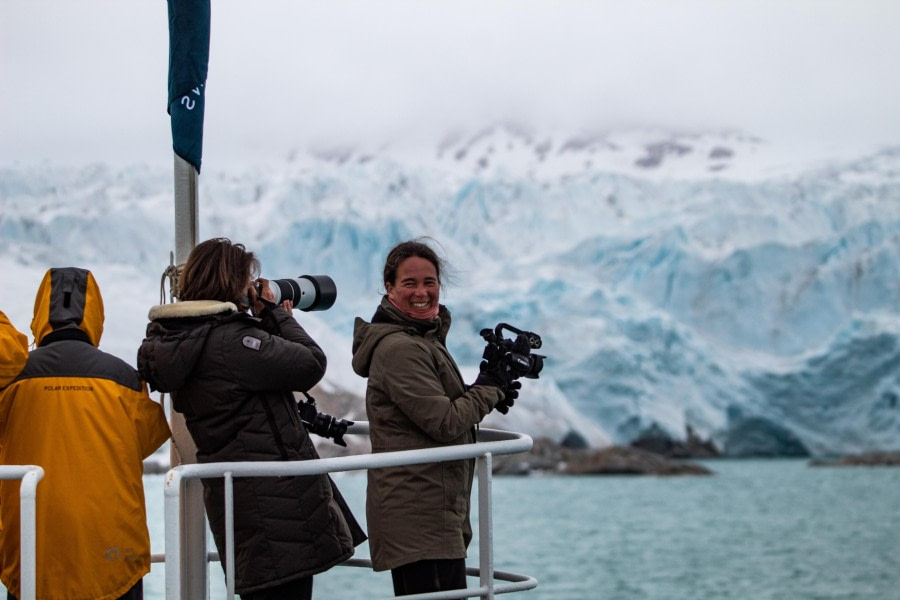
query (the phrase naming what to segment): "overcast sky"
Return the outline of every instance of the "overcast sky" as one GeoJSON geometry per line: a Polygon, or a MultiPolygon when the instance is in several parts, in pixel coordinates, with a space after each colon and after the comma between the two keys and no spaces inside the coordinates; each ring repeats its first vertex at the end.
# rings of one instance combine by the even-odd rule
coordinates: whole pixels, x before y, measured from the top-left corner
{"type": "MultiPolygon", "coordinates": [[[[650,125],[683,130],[732,128],[776,142],[815,145],[873,146],[900,143],[900,2],[893,0],[671,0],[667,1],[481,0],[213,0],[211,46],[203,166],[271,160],[313,143],[342,143],[358,138],[387,139],[414,134],[437,136],[456,126],[473,127],[508,118],[566,132],[650,125]]],[[[171,162],[171,142],[166,112],[168,37],[165,0],[3,0],[0,4],[0,163],[171,162]]]]}

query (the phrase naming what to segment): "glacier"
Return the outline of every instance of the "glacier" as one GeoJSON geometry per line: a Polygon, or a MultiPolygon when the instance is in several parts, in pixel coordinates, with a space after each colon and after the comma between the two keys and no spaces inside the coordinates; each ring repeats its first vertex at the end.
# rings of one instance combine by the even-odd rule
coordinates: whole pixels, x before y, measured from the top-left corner
{"type": "MultiPolygon", "coordinates": [[[[833,455],[900,448],[900,281],[896,257],[900,248],[900,147],[852,156],[801,160],[760,139],[737,133],[624,132],[573,136],[537,135],[522,127],[502,123],[471,134],[455,134],[425,147],[319,148],[294,153],[281,163],[221,171],[207,164],[200,179],[200,239],[224,235],[258,253],[266,278],[328,273],[338,285],[338,302],[329,311],[295,314],[329,353],[325,389],[361,400],[366,384],[350,370],[350,342],[354,317],[370,318],[382,291],[380,276],[385,253],[397,240],[432,236],[453,268],[441,297],[454,316],[449,345],[467,377],[474,379],[483,346],[479,330],[504,322],[542,335],[545,366],[538,380],[525,380],[521,397],[508,415],[489,415],[486,424],[559,439],[575,437],[587,445],[625,444],[651,433],[683,441],[690,430],[731,456],[833,455]]],[[[150,305],[160,302],[160,283],[174,245],[171,171],[150,165],[0,165],[0,268],[6,283],[0,308],[27,333],[35,291],[46,268],[71,264],[92,269],[104,294],[107,318],[102,347],[133,364],[150,305]]]]}

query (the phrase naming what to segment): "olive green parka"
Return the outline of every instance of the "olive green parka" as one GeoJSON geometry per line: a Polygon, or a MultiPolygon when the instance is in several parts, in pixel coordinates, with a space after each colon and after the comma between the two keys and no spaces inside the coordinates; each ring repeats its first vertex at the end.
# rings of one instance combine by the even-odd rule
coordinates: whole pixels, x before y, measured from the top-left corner
{"type": "MultiPolygon", "coordinates": [[[[371,322],[357,318],[355,324],[352,365],[357,374],[368,378],[366,406],[373,452],[420,449],[474,443],[475,427],[504,395],[499,389],[491,386],[467,386],[444,343],[452,320],[449,311],[442,305],[437,320],[425,321],[407,317],[384,297],[371,322]]],[[[474,459],[369,470],[366,508],[371,557],[375,571],[389,570],[419,560],[465,558],[472,534],[469,518],[474,459]]]]}

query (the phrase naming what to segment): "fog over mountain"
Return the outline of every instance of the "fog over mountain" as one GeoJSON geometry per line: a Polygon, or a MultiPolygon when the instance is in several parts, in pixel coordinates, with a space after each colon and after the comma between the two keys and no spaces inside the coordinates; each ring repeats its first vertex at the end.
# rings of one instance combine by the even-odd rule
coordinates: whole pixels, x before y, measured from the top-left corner
{"type": "MultiPolygon", "coordinates": [[[[426,235],[437,240],[455,272],[441,299],[454,314],[449,347],[472,381],[483,345],[479,330],[503,322],[541,334],[546,362],[539,380],[525,380],[521,397],[508,415],[490,415],[488,424],[561,439],[572,433],[594,446],[628,442],[647,433],[683,440],[689,429],[730,455],[836,454],[900,448],[900,329],[897,255],[900,248],[900,147],[830,162],[795,156],[752,136],[734,132],[691,134],[631,130],[588,135],[540,135],[519,126],[507,124],[450,136],[427,147],[320,148],[295,152],[282,163],[227,173],[206,166],[200,179],[200,238],[227,236],[258,252],[267,278],[326,273],[336,280],[339,300],[330,311],[296,314],[329,354],[324,390],[362,397],[366,383],[349,369],[353,317],[370,317],[381,294],[380,274],[385,253],[396,241],[426,235]]],[[[107,321],[102,347],[133,363],[150,305],[160,302],[160,280],[174,245],[171,172],[140,166],[116,168],[101,164],[77,169],[41,165],[0,168],[0,266],[7,284],[0,306],[20,329],[27,332],[35,290],[48,266],[78,265],[94,271],[105,297],[107,321]]]]}

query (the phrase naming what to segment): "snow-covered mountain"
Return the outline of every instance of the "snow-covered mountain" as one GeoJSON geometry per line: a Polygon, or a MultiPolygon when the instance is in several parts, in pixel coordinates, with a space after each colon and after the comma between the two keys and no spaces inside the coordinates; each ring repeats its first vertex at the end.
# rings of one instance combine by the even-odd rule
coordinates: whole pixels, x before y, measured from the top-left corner
{"type": "MultiPolygon", "coordinates": [[[[425,235],[438,240],[456,273],[442,294],[454,317],[450,348],[472,379],[483,345],[479,330],[504,322],[541,334],[546,362],[539,380],[526,380],[520,400],[508,415],[491,415],[487,424],[560,438],[573,431],[591,444],[624,443],[651,432],[682,440],[689,429],[731,454],[810,452],[817,455],[900,448],[900,281],[896,259],[900,245],[900,148],[834,161],[803,159],[751,136],[734,133],[678,134],[634,131],[575,136],[541,136],[508,124],[422,146],[299,150],[281,164],[224,173],[206,164],[200,180],[200,238],[227,236],[259,253],[267,278],[326,273],[338,283],[338,303],[329,311],[297,315],[330,354],[325,389],[361,396],[365,383],[349,369],[353,317],[370,317],[381,293],[380,274],[385,252],[398,240],[425,235]]],[[[151,305],[159,302],[160,279],[174,244],[171,172],[138,166],[120,170],[97,164],[76,169],[42,166],[8,166],[0,170],[0,266],[5,284],[0,307],[26,332],[35,290],[46,267],[72,264],[92,269],[104,293],[108,323],[102,347],[132,362],[151,305]]]]}

